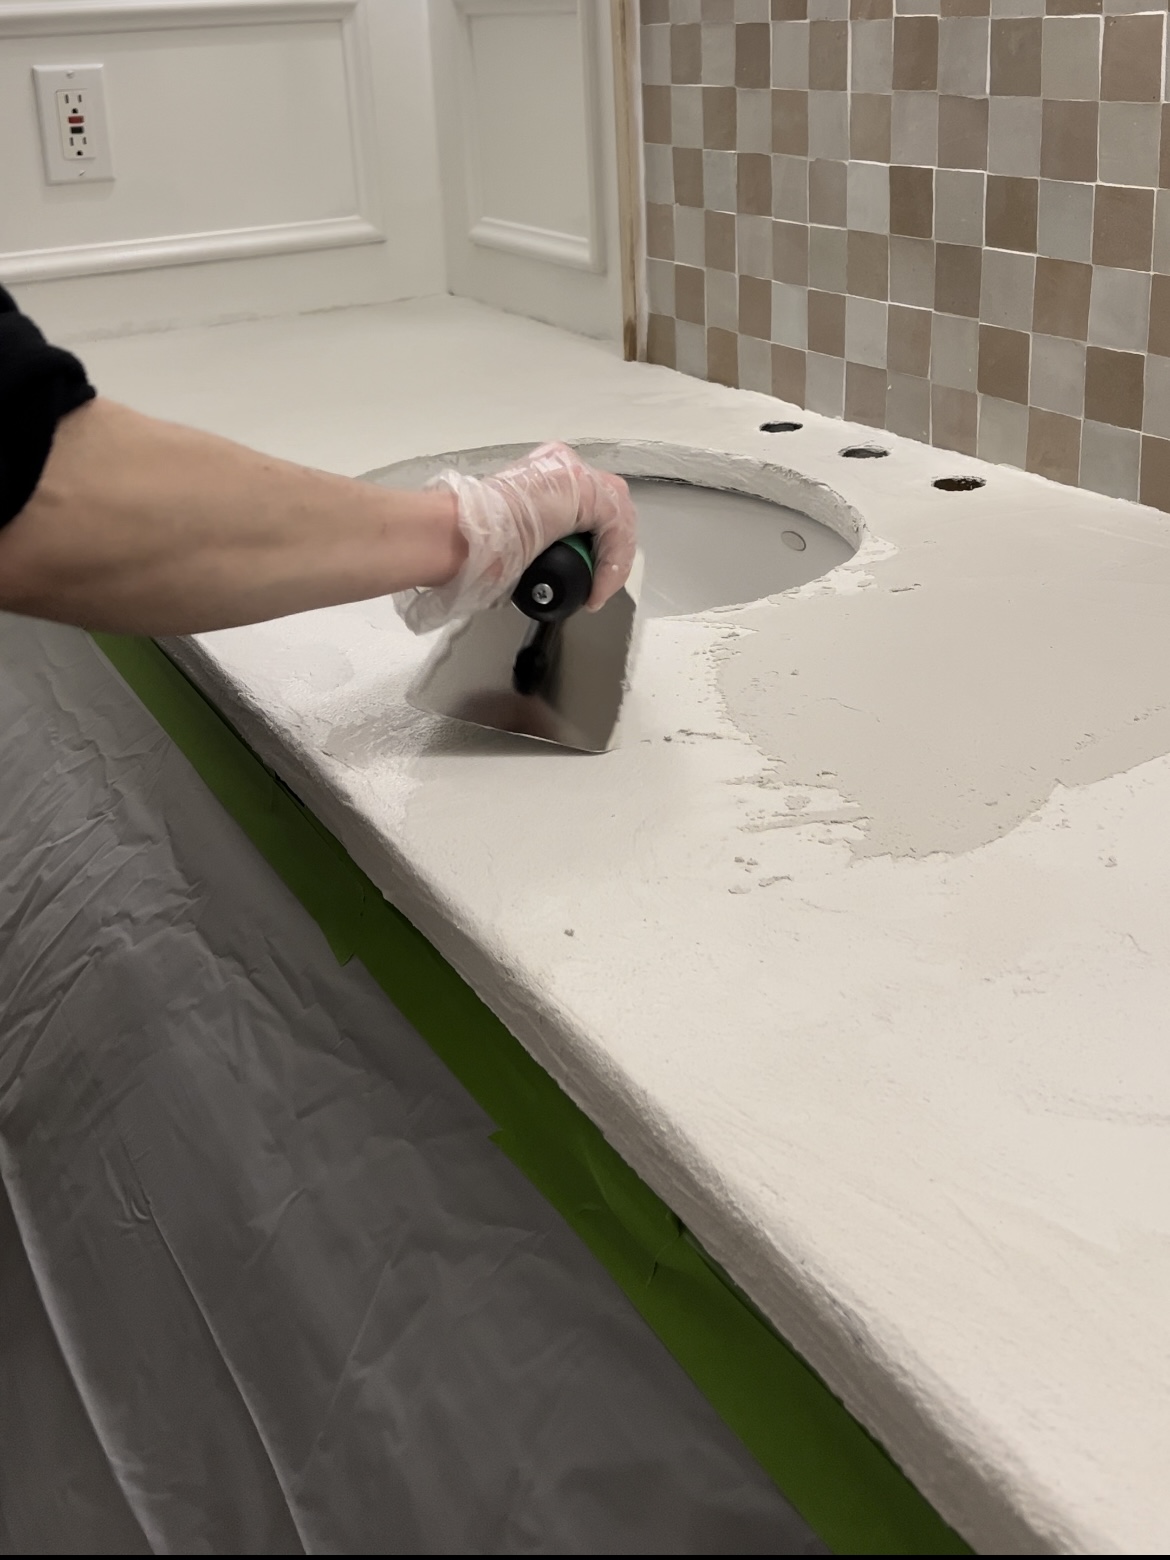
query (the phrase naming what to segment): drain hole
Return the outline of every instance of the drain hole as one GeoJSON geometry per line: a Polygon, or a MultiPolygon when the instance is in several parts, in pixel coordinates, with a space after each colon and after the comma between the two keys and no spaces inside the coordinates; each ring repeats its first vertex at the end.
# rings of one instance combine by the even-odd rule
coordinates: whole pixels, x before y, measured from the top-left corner
{"type": "Polygon", "coordinates": [[[890,453],[888,449],[877,445],[870,444],[866,445],[849,446],[841,451],[843,457],[855,459],[869,459],[884,458],[890,453]]]}
{"type": "Polygon", "coordinates": [[[954,476],[936,479],[932,485],[937,489],[949,492],[968,492],[981,488],[986,485],[985,479],[973,476],[954,476]]]}
{"type": "Polygon", "coordinates": [[[803,424],[796,421],[769,421],[760,425],[760,431],[768,433],[788,433],[802,430],[803,424]]]}

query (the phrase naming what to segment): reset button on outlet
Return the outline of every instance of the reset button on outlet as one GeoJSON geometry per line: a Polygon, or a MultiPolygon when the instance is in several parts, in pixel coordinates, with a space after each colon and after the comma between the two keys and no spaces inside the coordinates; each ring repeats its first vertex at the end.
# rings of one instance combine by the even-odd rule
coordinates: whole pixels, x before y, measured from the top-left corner
{"type": "Polygon", "coordinates": [[[37,99],[46,180],[51,184],[112,180],[113,172],[103,90],[103,69],[101,65],[78,66],[33,66],[33,73],[37,99]]]}

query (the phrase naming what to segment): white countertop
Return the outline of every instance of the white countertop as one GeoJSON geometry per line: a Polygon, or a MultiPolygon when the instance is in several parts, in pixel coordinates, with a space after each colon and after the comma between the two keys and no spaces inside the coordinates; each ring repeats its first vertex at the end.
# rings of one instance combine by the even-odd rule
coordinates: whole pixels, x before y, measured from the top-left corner
{"type": "Polygon", "coordinates": [[[1170,530],[1166,516],[882,435],[888,460],[844,461],[840,448],[871,433],[802,412],[799,434],[760,434],[778,403],[618,359],[610,348],[454,299],[93,342],[79,349],[104,393],[308,463],[355,474],[423,453],[552,437],[661,440],[766,459],[828,485],[861,515],[868,533],[855,560],[797,593],[728,612],[648,622],[620,749],[594,759],[432,722],[404,707],[401,691],[424,651],[380,601],[188,641],[182,663],[648,1181],[976,1547],[986,1551],[1162,1552],[1170,1546],[1170,530]],[[930,481],[960,471],[988,477],[982,491],[944,495],[930,481]]]}

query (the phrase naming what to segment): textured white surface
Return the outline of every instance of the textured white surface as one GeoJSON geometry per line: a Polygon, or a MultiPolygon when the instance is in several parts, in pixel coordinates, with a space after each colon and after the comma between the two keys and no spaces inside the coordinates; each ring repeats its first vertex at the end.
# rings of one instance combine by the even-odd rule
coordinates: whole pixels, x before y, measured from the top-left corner
{"type": "Polygon", "coordinates": [[[354,474],[428,451],[555,437],[673,441],[792,465],[794,491],[853,506],[868,528],[857,556],[828,577],[761,606],[648,623],[621,749],[596,760],[429,721],[403,707],[400,691],[423,652],[381,602],[188,641],[182,663],[593,1118],[961,1530],[983,1551],[1159,1552],[1170,1546],[1170,1214],[1170,960],[1169,527],[1152,512],[882,436],[889,459],[852,462],[837,453],[859,432],[807,413],[797,435],[758,433],[775,402],[620,361],[606,347],[446,300],[97,343],[86,356],[104,392],[302,460],[354,474]],[[969,469],[989,478],[981,492],[941,495],[931,479],[969,469]]]}

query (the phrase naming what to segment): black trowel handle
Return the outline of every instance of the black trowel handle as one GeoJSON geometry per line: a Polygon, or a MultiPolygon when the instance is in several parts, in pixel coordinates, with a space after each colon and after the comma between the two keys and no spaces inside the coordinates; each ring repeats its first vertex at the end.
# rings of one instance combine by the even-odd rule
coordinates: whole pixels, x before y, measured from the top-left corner
{"type": "Polygon", "coordinates": [[[535,559],[522,576],[511,598],[522,613],[540,623],[556,623],[564,620],[584,606],[592,590],[594,566],[592,536],[588,533],[579,533],[554,543],[535,559]]]}

